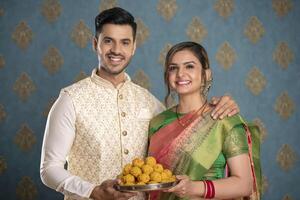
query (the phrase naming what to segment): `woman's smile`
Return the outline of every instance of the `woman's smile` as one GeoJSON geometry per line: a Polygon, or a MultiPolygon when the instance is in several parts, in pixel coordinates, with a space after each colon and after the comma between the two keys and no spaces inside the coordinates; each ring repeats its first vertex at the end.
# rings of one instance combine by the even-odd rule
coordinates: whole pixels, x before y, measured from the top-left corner
{"type": "Polygon", "coordinates": [[[186,86],[191,84],[192,82],[188,80],[181,80],[174,82],[177,84],[175,85],[182,86],[186,86]]]}

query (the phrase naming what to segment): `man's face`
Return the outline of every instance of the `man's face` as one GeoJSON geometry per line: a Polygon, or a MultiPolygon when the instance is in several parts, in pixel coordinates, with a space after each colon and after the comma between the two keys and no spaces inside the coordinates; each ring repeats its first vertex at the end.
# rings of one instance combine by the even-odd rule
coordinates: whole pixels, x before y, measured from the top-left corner
{"type": "Polygon", "coordinates": [[[94,44],[97,51],[98,57],[100,64],[101,68],[109,74],[113,75],[117,75],[123,72],[129,63],[131,59],[134,54],[136,46],[135,42],[133,39],[133,31],[130,25],[125,25],[107,24],[103,26],[102,31],[97,39],[94,44]]]}

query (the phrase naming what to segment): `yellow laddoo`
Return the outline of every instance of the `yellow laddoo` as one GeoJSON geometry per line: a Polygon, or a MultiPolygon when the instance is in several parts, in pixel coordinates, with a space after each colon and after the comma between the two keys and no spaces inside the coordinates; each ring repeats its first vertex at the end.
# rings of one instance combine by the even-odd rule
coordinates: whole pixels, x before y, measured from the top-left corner
{"type": "Polygon", "coordinates": [[[130,171],[130,175],[131,173],[134,177],[138,177],[141,173],[142,175],[142,170],[138,167],[132,167],[130,171]]]}
{"type": "Polygon", "coordinates": [[[173,175],[168,179],[169,181],[170,182],[176,181],[176,177],[177,176],[173,175]]]}
{"type": "Polygon", "coordinates": [[[132,162],[132,165],[136,167],[140,167],[140,168],[144,165],[144,161],[143,160],[139,158],[135,158],[132,162]]]}
{"type": "Polygon", "coordinates": [[[168,169],[164,169],[163,172],[167,174],[168,177],[171,177],[172,176],[172,172],[168,169]]]}
{"type": "Polygon", "coordinates": [[[135,183],[135,177],[133,175],[129,174],[128,174],[124,176],[123,175],[122,181],[123,183],[128,184],[130,183],[133,184],[135,183]]]}
{"type": "Polygon", "coordinates": [[[121,179],[121,183],[124,184],[126,183],[126,179],[125,176],[122,176],[121,179]]]}
{"type": "Polygon", "coordinates": [[[150,156],[145,159],[145,163],[148,165],[153,166],[157,163],[155,158],[151,156],[150,156]]]}
{"type": "Polygon", "coordinates": [[[159,173],[163,172],[163,166],[160,164],[155,164],[153,167],[154,171],[159,172],[159,173]]]}
{"type": "Polygon", "coordinates": [[[164,183],[173,182],[168,179],[163,179],[162,178],[161,183],[164,183]]]}
{"type": "Polygon", "coordinates": [[[132,167],[132,165],[130,164],[126,164],[123,169],[123,174],[125,175],[129,174],[132,167]]]}
{"type": "Polygon", "coordinates": [[[170,178],[167,173],[163,172],[161,172],[161,178],[162,182],[168,182],[169,177],[170,178]]]}
{"type": "Polygon", "coordinates": [[[150,176],[147,174],[140,174],[137,178],[138,181],[141,182],[148,183],[150,180],[150,176]]]}
{"type": "Polygon", "coordinates": [[[144,164],[142,167],[142,169],[143,173],[147,174],[151,174],[149,173],[153,172],[153,168],[149,165],[148,164],[144,164]]]}
{"type": "Polygon", "coordinates": [[[116,177],[121,180],[121,185],[136,185],[155,184],[160,183],[171,182],[176,181],[176,178],[169,169],[164,169],[162,164],[157,163],[157,162],[155,158],[151,156],[148,157],[144,159],[137,158],[133,159],[131,163],[127,164],[124,166],[121,174],[116,177]]]}
{"type": "Polygon", "coordinates": [[[157,183],[161,182],[161,174],[158,172],[155,171],[151,173],[150,176],[150,180],[153,181],[157,182],[157,183]]]}

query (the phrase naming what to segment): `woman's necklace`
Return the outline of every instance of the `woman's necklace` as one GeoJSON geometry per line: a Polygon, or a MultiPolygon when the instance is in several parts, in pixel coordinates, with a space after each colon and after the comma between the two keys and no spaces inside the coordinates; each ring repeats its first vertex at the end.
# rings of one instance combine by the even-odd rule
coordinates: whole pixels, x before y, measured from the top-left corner
{"type": "Polygon", "coordinates": [[[187,123],[183,123],[179,118],[178,111],[178,105],[176,105],[175,110],[177,120],[182,127],[184,127],[191,121],[195,114],[196,115],[199,111],[202,115],[204,109],[207,102],[206,100],[201,107],[196,111],[193,113],[192,117],[190,117],[190,119],[185,122],[187,123]]]}

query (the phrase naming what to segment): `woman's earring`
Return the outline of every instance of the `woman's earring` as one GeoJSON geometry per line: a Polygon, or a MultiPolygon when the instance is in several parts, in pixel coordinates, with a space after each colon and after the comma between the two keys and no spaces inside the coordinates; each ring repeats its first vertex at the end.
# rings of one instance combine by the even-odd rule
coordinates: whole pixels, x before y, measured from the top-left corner
{"type": "Polygon", "coordinates": [[[211,88],[213,80],[212,79],[207,81],[205,86],[204,87],[202,94],[206,97],[207,97],[210,87],[211,88]]]}

